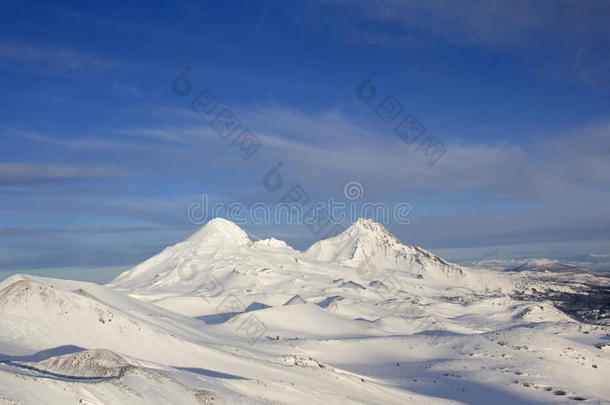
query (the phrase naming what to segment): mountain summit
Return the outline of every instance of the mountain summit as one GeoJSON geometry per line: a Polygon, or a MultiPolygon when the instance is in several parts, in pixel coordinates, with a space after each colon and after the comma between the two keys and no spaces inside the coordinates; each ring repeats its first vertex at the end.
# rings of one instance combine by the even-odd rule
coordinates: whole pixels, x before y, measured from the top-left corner
{"type": "Polygon", "coordinates": [[[240,246],[247,246],[252,244],[246,232],[234,223],[228,220],[218,217],[213,219],[212,219],[203,227],[184,242],[191,243],[204,244],[229,242],[234,243],[240,246]]]}

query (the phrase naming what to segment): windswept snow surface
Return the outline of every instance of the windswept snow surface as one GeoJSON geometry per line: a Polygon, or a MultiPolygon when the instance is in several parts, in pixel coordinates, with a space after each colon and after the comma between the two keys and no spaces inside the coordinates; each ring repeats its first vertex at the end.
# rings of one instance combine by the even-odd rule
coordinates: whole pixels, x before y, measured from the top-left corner
{"type": "Polygon", "coordinates": [[[0,404],[235,404],[258,403],[289,404],[438,404],[449,403],[486,404],[608,403],[610,388],[607,382],[610,365],[610,336],[604,309],[595,303],[584,309],[577,297],[585,297],[588,288],[603,300],[610,285],[609,279],[593,273],[535,270],[533,265],[550,265],[542,260],[519,271],[471,269],[451,264],[423,249],[402,244],[382,226],[369,220],[360,220],[338,236],[318,242],[303,253],[274,238],[252,242],[241,228],[224,219],[214,219],[187,240],[167,248],[106,285],[19,275],[0,282],[0,404]]]}

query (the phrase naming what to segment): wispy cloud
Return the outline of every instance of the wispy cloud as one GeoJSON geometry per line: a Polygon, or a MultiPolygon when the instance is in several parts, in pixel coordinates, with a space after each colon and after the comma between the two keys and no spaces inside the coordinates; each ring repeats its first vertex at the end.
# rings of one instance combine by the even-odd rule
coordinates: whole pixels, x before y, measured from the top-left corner
{"type": "Polygon", "coordinates": [[[6,69],[20,71],[45,73],[46,74],[51,72],[60,73],[73,73],[99,71],[105,71],[116,67],[120,64],[118,61],[93,54],[68,48],[47,45],[33,44],[22,41],[17,41],[5,40],[0,42],[0,66],[6,69]]]}
{"type": "MultiPolygon", "coordinates": [[[[173,126],[126,128],[119,130],[124,139],[102,139],[63,140],[76,148],[108,150],[114,148],[113,141],[131,145],[131,139],[140,139],[136,146],[149,139],[161,141],[151,158],[152,149],[146,149],[145,159],[164,163],[157,166],[142,162],[142,150],[125,148],[123,158],[149,178],[160,176],[175,180],[168,168],[177,167],[190,178],[205,177],[206,185],[194,182],[172,191],[170,200],[122,199],[112,193],[90,199],[80,199],[76,207],[65,201],[57,201],[52,205],[77,212],[116,216],[136,221],[132,225],[183,226],[186,206],[199,198],[198,193],[212,194],[219,185],[225,197],[246,203],[276,201],[281,196],[267,192],[261,185],[262,176],[280,160],[286,185],[301,184],[315,199],[341,194],[347,180],[357,180],[365,186],[367,201],[385,201],[393,199],[443,198],[446,204],[458,204],[444,213],[435,212],[433,219],[418,231],[419,240],[436,246],[463,243],[481,243],[487,239],[496,243],[510,243],[515,240],[538,240],[605,237],[604,227],[610,226],[600,219],[610,215],[606,207],[610,205],[610,124],[600,123],[519,143],[507,141],[465,142],[457,135],[444,130],[447,153],[433,168],[426,165],[426,158],[386,129],[334,110],[310,113],[277,105],[252,106],[235,107],[234,112],[263,142],[260,156],[245,163],[211,131],[206,121],[188,120],[181,127],[169,111],[173,126]],[[466,195],[490,199],[507,208],[501,213],[487,208],[474,214],[460,198],[466,195]],[[177,154],[174,146],[186,152],[177,154]],[[222,147],[214,147],[214,139],[222,147]]],[[[76,166],[54,171],[34,165],[20,168],[24,178],[33,172],[60,177],[111,174],[115,172],[81,171],[76,166]]],[[[38,142],[52,142],[47,137],[30,135],[28,139],[38,142]]],[[[414,211],[426,211],[426,207],[417,206],[414,211]]],[[[50,210],[51,201],[46,201],[46,209],[50,210]]]]}
{"type": "MultiPolygon", "coordinates": [[[[270,164],[280,161],[303,183],[326,190],[339,188],[348,179],[354,178],[383,193],[396,188],[439,192],[458,191],[476,191],[487,192],[510,198],[557,198],[569,190],[580,193],[605,194],[600,187],[610,186],[610,124],[599,124],[568,130],[559,134],[550,134],[526,143],[516,144],[503,140],[484,143],[464,143],[457,134],[446,131],[447,139],[443,139],[449,152],[432,168],[426,164],[426,158],[404,143],[390,131],[370,124],[364,124],[336,110],[309,113],[276,105],[234,108],[235,114],[263,141],[265,158],[248,163],[257,166],[262,175],[270,164]]],[[[206,121],[187,120],[182,126],[175,123],[170,126],[156,127],[121,128],[113,132],[133,138],[158,140],[179,146],[190,153],[176,154],[176,150],[156,149],[155,155],[165,160],[180,159],[183,165],[193,164],[202,168],[211,161],[201,161],[201,153],[206,153],[214,141],[222,145],[220,138],[210,128],[206,121]]],[[[73,147],[92,148],[115,148],[115,142],[128,144],[127,140],[74,139],[61,141],[73,147]]],[[[229,148],[215,148],[213,153],[217,159],[233,151],[229,148]]],[[[50,138],[29,134],[31,140],[50,141],[50,138]]],[[[235,156],[225,156],[225,163],[234,161],[235,156]]]]}
{"type": "Polygon", "coordinates": [[[365,0],[321,0],[322,3],[344,7],[356,12],[366,19],[384,22],[391,22],[410,30],[416,34],[437,37],[458,45],[503,46],[529,46],[537,42],[551,38],[558,38],[573,43],[578,43],[583,39],[599,37],[607,38],[610,34],[610,27],[607,23],[610,13],[610,5],[604,0],[594,0],[586,2],[574,0],[538,0],[504,1],[467,0],[458,2],[447,0],[428,1],[424,0],[387,0],[376,2],[365,0]]]}
{"type": "Polygon", "coordinates": [[[36,234],[59,233],[71,234],[86,233],[98,234],[103,233],[118,233],[133,232],[174,229],[180,229],[185,227],[171,227],[167,226],[163,227],[157,226],[134,226],[130,227],[76,227],[54,228],[43,228],[21,227],[0,228],[0,236],[7,236],[21,234],[36,234]]]}
{"type": "Polygon", "coordinates": [[[64,180],[77,179],[100,178],[110,178],[125,175],[124,171],[115,167],[93,166],[60,165],[56,164],[26,163],[0,163],[0,184],[6,184],[23,183],[50,180],[64,180]]]}
{"type": "Polygon", "coordinates": [[[366,0],[319,0],[322,4],[339,9],[353,17],[349,24],[340,26],[348,40],[383,47],[425,47],[441,43],[457,46],[519,52],[532,66],[534,72],[548,77],[571,81],[575,80],[590,86],[607,89],[610,76],[610,3],[603,0],[580,1],[574,0],[496,0],[492,1],[478,0],[453,1],[449,0],[385,0],[377,2],[366,0]],[[394,28],[388,31],[388,23],[394,28]]]}
{"type": "Polygon", "coordinates": [[[433,169],[424,163],[426,159],[388,131],[360,124],[336,111],[309,115],[284,108],[254,108],[242,114],[256,131],[274,160],[282,160],[299,172],[300,177],[314,184],[322,178],[326,184],[339,184],[347,178],[354,177],[370,183],[374,187],[389,189],[400,187],[430,191],[475,190],[492,192],[516,198],[560,195],[567,190],[595,189],[599,184],[610,185],[610,125],[606,124],[574,129],[564,133],[517,145],[502,141],[483,143],[462,143],[456,133],[446,141],[448,152],[433,169]]]}
{"type": "Polygon", "coordinates": [[[104,150],[122,148],[126,146],[126,143],[115,140],[89,137],[69,138],[65,138],[45,135],[29,131],[14,131],[11,133],[23,139],[46,145],[79,150],[104,150]]]}

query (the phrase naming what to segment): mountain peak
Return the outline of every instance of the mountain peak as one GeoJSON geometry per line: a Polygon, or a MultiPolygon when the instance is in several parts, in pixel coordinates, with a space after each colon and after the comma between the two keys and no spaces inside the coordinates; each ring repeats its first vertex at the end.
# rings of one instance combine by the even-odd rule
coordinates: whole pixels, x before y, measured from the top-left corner
{"type": "Polygon", "coordinates": [[[384,238],[390,240],[393,244],[396,243],[400,244],[401,242],[393,235],[381,224],[370,219],[364,218],[360,218],[355,222],[345,231],[342,233],[352,236],[352,237],[357,236],[359,237],[368,236],[384,238]]]}
{"type": "Polygon", "coordinates": [[[449,264],[440,258],[418,247],[404,245],[400,240],[393,235],[381,224],[370,219],[360,218],[347,229],[334,237],[316,242],[305,253],[308,257],[327,262],[335,262],[352,267],[359,267],[374,262],[377,267],[400,269],[425,267],[426,263],[436,265],[449,266],[449,264]]]}
{"type": "Polygon", "coordinates": [[[405,246],[381,224],[370,219],[360,218],[347,229],[334,237],[320,241],[311,246],[306,252],[307,255],[323,261],[336,261],[346,264],[354,261],[358,261],[357,258],[362,255],[376,254],[378,251],[392,249],[398,247],[410,248],[405,246]]]}
{"type": "Polygon", "coordinates": [[[378,226],[383,228],[383,226],[379,223],[374,221],[374,220],[367,218],[358,218],[358,220],[353,224],[359,225],[378,226]]]}
{"type": "Polygon", "coordinates": [[[200,243],[218,241],[231,241],[236,243],[241,246],[251,245],[251,242],[246,232],[233,222],[223,218],[218,217],[210,220],[197,232],[187,239],[186,241],[200,243]]]}
{"type": "Polygon", "coordinates": [[[185,240],[167,248],[161,252],[116,277],[109,285],[133,288],[134,285],[158,285],[167,286],[187,282],[198,273],[204,274],[213,265],[218,253],[222,251],[223,255],[228,254],[237,254],[237,258],[241,256],[243,248],[254,246],[246,232],[233,222],[223,218],[213,218],[195,233],[185,240]]]}

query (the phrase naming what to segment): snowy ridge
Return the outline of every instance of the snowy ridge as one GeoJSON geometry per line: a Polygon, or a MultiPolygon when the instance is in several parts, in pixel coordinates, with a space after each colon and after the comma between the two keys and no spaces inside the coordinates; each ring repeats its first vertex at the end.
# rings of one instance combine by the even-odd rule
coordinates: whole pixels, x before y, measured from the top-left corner
{"type": "Polygon", "coordinates": [[[255,242],[254,241],[255,246],[264,246],[274,248],[283,248],[292,249],[285,241],[279,240],[275,238],[270,238],[266,239],[262,239],[255,242]]]}

